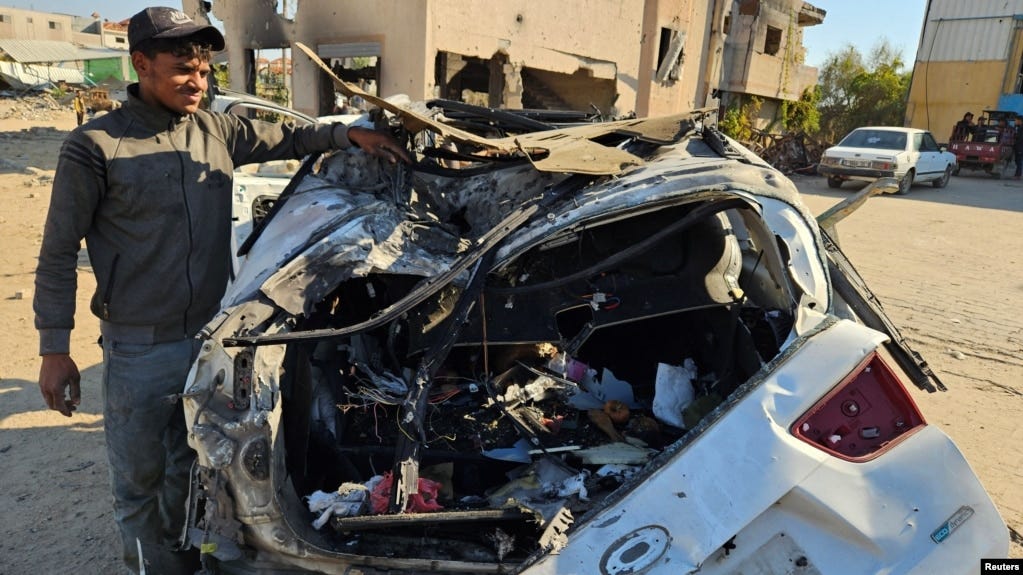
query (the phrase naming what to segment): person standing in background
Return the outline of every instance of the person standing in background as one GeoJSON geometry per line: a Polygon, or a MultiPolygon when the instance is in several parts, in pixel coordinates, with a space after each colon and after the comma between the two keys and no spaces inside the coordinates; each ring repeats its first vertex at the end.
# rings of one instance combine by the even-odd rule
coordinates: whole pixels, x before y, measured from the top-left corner
{"type": "Polygon", "coordinates": [[[76,114],[77,122],[77,126],[82,126],[86,109],[81,90],[76,90],[73,102],[73,107],[76,114]]]}
{"type": "Polygon", "coordinates": [[[1013,152],[1015,167],[1014,179],[1021,179],[1021,174],[1023,174],[1023,116],[1017,115],[1014,119],[1014,135],[1013,152]]]}

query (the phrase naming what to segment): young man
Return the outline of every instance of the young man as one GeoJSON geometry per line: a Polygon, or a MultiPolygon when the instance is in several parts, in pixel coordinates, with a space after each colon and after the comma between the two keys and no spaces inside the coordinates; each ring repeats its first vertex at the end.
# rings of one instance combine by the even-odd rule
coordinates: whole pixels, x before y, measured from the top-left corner
{"type": "Polygon", "coordinates": [[[180,403],[166,399],[180,393],[200,343],[193,337],[218,309],[230,268],[231,201],[232,173],[235,165],[306,156],[310,153],[355,145],[390,162],[408,161],[408,154],[391,136],[371,130],[322,124],[298,127],[256,121],[199,110],[210,72],[210,52],[224,49],[224,39],[215,27],[198,25],[179,10],[159,7],[146,9],[131,18],[128,30],[129,50],[139,81],[129,87],[126,105],[71,132],[60,153],[37,271],[34,307],[42,357],[39,385],[47,406],[69,417],[81,401],[79,370],[68,351],[75,307],[77,253],[84,237],[98,285],[89,307],[100,318],[104,361],[103,389],[104,423],[114,499],[114,515],[122,536],[124,559],[129,569],[138,569],[137,539],[150,563],[149,573],[193,573],[195,556],[169,550],[182,529],[192,452],[188,446],[180,403]]]}

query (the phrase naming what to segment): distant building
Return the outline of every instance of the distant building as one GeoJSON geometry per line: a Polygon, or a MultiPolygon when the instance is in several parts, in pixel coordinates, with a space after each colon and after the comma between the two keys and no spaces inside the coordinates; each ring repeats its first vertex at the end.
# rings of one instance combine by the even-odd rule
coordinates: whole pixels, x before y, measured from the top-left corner
{"type": "MultiPolygon", "coordinates": [[[[309,46],[344,79],[384,95],[406,94],[414,99],[445,98],[496,107],[598,110],[605,114],[659,115],[718,105],[718,94],[750,93],[775,101],[797,99],[805,87],[816,83],[816,70],[803,65],[802,27],[822,22],[824,12],[800,0],[564,0],[555,4],[517,0],[377,0],[370,5],[356,0],[305,0],[295,3],[252,2],[247,0],[183,0],[184,10],[197,19],[208,19],[206,9],[223,24],[230,57],[231,88],[252,92],[257,75],[256,50],[291,48],[296,41],[309,46]],[[292,14],[281,13],[288,5],[297,6],[292,14]]],[[[328,113],[336,102],[330,79],[303,55],[295,55],[293,64],[292,93],[294,108],[312,115],[328,113]]]]}
{"type": "Polygon", "coordinates": [[[104,47],[116,49],[128,50],[128,44],[127,31],[129,19],[118,22],[103,21],[101,28],[101,40],[104,47]]]}
{"type": "Polygon", "coordinates": [[[963,2],[959,0],[928,0],[908,99],[906,124],[911,127],[929,129],[941,140],[948,138],[954,125],[968,111],[978,116],[984,110],[1008,110],[1023,114],[1023,0],[1006,0],[998,2],[963,2]]]}
{"type": "Polygon", "coordinates": [[[127,52],[127,21],[113,23],[101,21],[98,14],[88,17],[21,9],[0,5],[0,58],[7,63],[2,66],[3,77],[14,89],[25,89],[25,85],[37,89],[45,84],[58,82],[96,84],[114,79],[120,81],[132,80],[136,77],[127,52]]]}
{"type": "Polygon", "coordinates": [[[8,38],[20,40],[39,40],[62,41],[89,47],[103,47],[99,31],[96,26],[98,19],[66,14],[45,12],[0,6],[0,38],[8,38]]]}
{"type": "Polygon", "coordinates": [[[818,69],[804,65],[806,52],[802,43],[804,27],[821,24],[826,16],[825,11],[801,0],[745,0],[735,2],[727,23],[728,39],[725,44],[722,73],[719,88],[722,93],[722,103],[726,105],[745,96],[756,96],[764,101],[759,111],[760,129],[775,118],[783,101],[798,100],[806,90],[817,85],[818,69]]]}

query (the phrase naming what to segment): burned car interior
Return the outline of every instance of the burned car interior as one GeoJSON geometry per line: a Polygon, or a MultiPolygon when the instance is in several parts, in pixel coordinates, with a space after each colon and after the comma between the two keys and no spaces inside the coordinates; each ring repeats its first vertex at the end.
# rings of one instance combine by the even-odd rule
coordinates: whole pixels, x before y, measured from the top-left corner
{"type": "MultiPolygon", "coordinates": [[[[416,123],[395,114],[376,119],[406,141],[418,160],[413,166],[389,166],[356,151],[309,158],[240,250],[247,258],[225,297],[223,310],[202,333],[205,342],[184,394],[191,442],[199,453],[185,539],[225,563],[248,556],[321,571],[328,560],[358,566],[365,572],[516,572],[565,546],[571,533],[666,465],[785,358],[787,345],[822,322],[830,308],[823,248],[808,234],[786,242],[761,212],[778,185],[769,166],[734,146],[716,130],[714,112],[702,110],[666,119],[564,124],[565,116],[496,110],[437,100],[419,108],[416,123]],[[450,113],[459,129],[439,128],[450,113]]],[[[877,447],[908,430],[881,428],[870,444],[877,447]]],[[[779,201],[791,218],[810,218],[779,201]]]]}
{"type": "MultiPolygon", "coordinates": [[[[398,214],[394,221],[426,251],[446,260],[447,275],[373,272],[349,276],[292,314],[277,310],[230,331],[224,341],[235,352],[232,376],[220,377],[217,393],[229,401],[207,401],[197,417],[225,423],[243,421],[237,414],[280,402],[280,434],[239,445],[240,466],[250,481],[273,483],[287,522],[304,542],[332,552],[372,557],[403,556],[508,568],[541,551],[556,550],[572,523],[643,475],[641,471],[722,404],[778,353],[792,328],[798,295],[783,275],[782,249],[758,217],[753,201],[710,191],[691,203],[645,201],[606,218],[570,218],[563,215],[605,177],[538,172],[528,161],[466,161],[471,155],[432,152],[421,155],[434,166],[388,181],[364,159],[341,154],[321,159],[313,189],[337,185],[338,194],[374,194],[373,210],[385,205],[398,214]],[[283,349],[277,382],[259,382],[254,357],[271,346],[283,349]],[[546,228],[531,241],[502,244],[516,229],[546,228]],[[310,497],[333,497],[328,515],[310,497]]],[[[702,114],[679,124],[693,137],[681,152],[719,158],[725,142],[702,114]]],[[[215,509],[235,494],[209,492],[195,510],[197,539],[232,531],[215,509]]],[[[612,144],[639,151],[648,162],[660,152],[660,146],[621,134],[612,144]]],[[[243,249],[250,249],[277,215],[304,191],[288,190],[243,249]]],[[[508,130],[506,118],[480,109],[476,120],[492,130],[508,130]]],[[[304,246],[314,245],[327,231],[311,233],[304,246]]]]}

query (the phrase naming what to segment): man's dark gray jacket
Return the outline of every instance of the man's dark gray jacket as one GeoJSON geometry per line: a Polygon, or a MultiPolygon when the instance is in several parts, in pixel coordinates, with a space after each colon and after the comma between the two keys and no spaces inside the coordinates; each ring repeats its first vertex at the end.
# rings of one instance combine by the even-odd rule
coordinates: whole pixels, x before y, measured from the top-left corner
{"type": "Polygon", "coordinates": [[[300,158],[307,154],[350,145],[344,126],[323,124],[295,127],[203,111],[184,116],[150,106],[137,97],[137,85],[130,86],[127,104],[74,130],[63,145],[58,161],[37,271],[34,305],[41,354],[68,353],[76,300],[78,250],[84,237],[97,284],[90,306],[93,313],[111,325],[128,326],[126,332],[143,334],[139,343],[155,343],[191,337],[217,312],[231,267],[230,249],[232,172],[235,166],[272,160],[300,158]]]}

